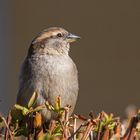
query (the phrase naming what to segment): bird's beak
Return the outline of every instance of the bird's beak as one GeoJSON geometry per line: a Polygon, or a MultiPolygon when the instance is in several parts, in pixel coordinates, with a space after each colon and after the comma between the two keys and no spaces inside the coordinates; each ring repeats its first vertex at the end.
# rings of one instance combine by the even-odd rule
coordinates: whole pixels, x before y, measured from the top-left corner
{"type": "Polygon", "coordinates": [[[76,41],[78,39],[80,39],[80,37],[76,35],[70,33],[66,36],[66,40],[70,43],[76,41]]]}

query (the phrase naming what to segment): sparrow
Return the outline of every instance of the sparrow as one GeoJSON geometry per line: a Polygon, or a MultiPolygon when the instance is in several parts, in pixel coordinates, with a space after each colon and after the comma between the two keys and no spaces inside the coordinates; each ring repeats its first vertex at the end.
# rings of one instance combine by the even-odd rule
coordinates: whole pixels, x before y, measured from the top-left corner
{"type": "MultiPolygon", "coordinates": [[[[20,74],[19,81],[19,90],[17,96],[17,104],[27,107],[28,103],[34,92],[38,94],[35,106],[38,106],[43,104],[47,101],[53,105],[54,105],[57,97],[60,96],[61,98],[61,104],[63,107],[70,104],[71,108],[70,115],[72,114],[77,100],[78,92],[79,88],[78,83],[78,73],[77,68],[75,64],[69,55],[70,45],[73,42],[80,38],[80,37],[71,33],[70,33],[64,29],[59,27],[52,27],[42,31],[31,43],[30,47],[29,47],[27,55],[23,63],[20,74]]],[[[55,113],[51,111],[46,108],[41,111],[42,116],[45,120],[49,120],[53,118],[55,118],[55,113]]]]}

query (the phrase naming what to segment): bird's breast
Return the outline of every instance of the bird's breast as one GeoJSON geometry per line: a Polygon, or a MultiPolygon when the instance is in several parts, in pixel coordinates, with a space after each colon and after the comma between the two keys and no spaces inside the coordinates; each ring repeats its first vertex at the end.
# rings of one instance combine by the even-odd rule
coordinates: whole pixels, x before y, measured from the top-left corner
{"type": "Polygon", "coordinates": [[[76,100],[78,92],[78,82],[77,73],[77,69],[74,63],[70,57],[68,56],[58,57],[50,56],[46,56],[41,58],[37,61],[35,65],[36,68],[34,68],[36,72],[38,71],[39,72],[34,75],[36,75],[36,81],[38,81],[36,86],[40,88],[40,91],[44,91],[43,93],[45,98],[45,96],[51,100],[51,103],[54,103],[56,98],[56,97],[60,95],[62,99],[62,104],[63,106],[67,104],[68,103],[72,104],[71,101],[75,99],[76,100]]]}
{"type": "Polygon", "coordinates": [[[51,56],[42,56],[41,58],[36,61],[38,62],[35,62],[34,66],[39,70],[35,70],[40,72],[39,73],[45,76],[45,75],[49,76],[46,74],[49,74],[51,76],[56,76],[56,75],[58,76],[62,74],[66,74],[62,76],[68,76],[68,74],[72,74],[73,76],[74,72],[73,74],[74,70],[76,72],[77,70],[75,65],[71,58],[68,56],[62,56],[64,57],[60,56],[62,57],[58,56],[57,57],[51,56]]]}
{"type": "Polygon", "coordinates": [[[48,73],[47,77],[45,78],[50,78],[50,84],[53,84],[50,86],[54,86],[51,88],[57,88],[57,89],[59,93],[63,91],[62,90],[66,92],[66,91],[68,88],[68,86],[73,86],[74,83],[77,82],[77,69],[75,65],[71,59],[72,58],[67,57],[63,57],[61,58],[52,58],[52,60],[50,59],[51,60],[46,60],[46,63],[44,65],[44,71],[46,71],[42,73],[45,73],[43,74],[48,73]]]}

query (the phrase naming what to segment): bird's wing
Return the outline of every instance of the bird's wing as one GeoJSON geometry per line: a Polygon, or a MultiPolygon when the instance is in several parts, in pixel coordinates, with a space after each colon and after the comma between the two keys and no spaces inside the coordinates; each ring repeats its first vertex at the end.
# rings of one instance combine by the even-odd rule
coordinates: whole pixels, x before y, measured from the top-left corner
{"type": "Polygon", "coordinates": [[[31,98],[34,92],[34,88],[30,87],[26,84],[27,85],[25,85],[21,87],[20,88],[18,92],[17,99],[17,104],[19,104],[23,106],[27,106],[29,101],[31,98]]]}
{"type": "Polygon", "coordinates": [[[27,106],[28,103],[34,92],[37,92],[38,94],[37,102],[39,102],[36,104],[43,104],[44,100],[46,100],[48,96],[48,88],[49,78],[46,74],[46,79],[45,81],[44,79],[45,83],[42,83],[41,79],[39,78],[44,76],[40,75],[43,74],[38,70],[40,73],[35,74],[33,70],[32,69],[31,65],[29,61],[30,60],[26,58],[22,66],[19,80],[20,80],[19,90],[18,92],[17,99],[17,103],[21,105],[27,106]],[[44,84],[44,87],[41,86],[44,84]]]}

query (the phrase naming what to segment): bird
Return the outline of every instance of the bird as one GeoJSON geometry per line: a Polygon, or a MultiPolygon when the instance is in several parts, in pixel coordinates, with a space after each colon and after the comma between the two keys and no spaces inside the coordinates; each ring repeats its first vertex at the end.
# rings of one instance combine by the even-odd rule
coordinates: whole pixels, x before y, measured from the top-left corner
{"type": "MultiPolygon", "coordinates": [[[[60,27],[51,27],[44,30],[37,35],[32,41],[28,50],[27,56],[26,56],[21,68],[19,79],[19,87],[17,97],[17,104],[21,105],[26,107],[28,103],[34,92],[38,93],[35,106],[38,106],[43,104],[47,101],[53,105],[55,105],[56,98],[59,96],[61,97],[61,106],[71,105],[71,109],[69,115],[71,115],[72,114],[76,104],[79,90],[78,75],[78,71],[76,65],[73,61],[69,55],[70,45],[71,43],[76,41],[76,40],[80,39],[80,37],[74,34],[70,33],[66,30],[60,27]]],[[[41,116],[42,114],[44,121],[48,121],[55,118],[56,117],[54,113],[46,108],[41,111],[41,116]]]]}

